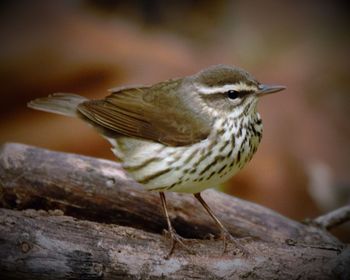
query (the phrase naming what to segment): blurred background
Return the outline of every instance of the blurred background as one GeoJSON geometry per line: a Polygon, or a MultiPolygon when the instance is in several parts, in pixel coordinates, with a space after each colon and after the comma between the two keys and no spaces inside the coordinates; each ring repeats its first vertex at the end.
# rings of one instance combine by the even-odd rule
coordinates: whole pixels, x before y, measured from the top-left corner
{"type": "MultiPolygon", "coordinates": [[[[0,3],[0,78],[1,84],[0,121],[0,144],[7,142],[18,142],[56,150],[114,159],[109,146],[95,131],[81,121],[69,118],[27,109],[26,104],[29,100],[55,92],[74,92],[90,98],[101,98],[107,94],[107,89],[117,86],[135,84],[151,84],[170,78],[190,75],[207,66],[222,63],[240,66],[255,75],[258,80],[265,83],[286,85],[288,89],[280,94],[272,95],[262,99],[258,107],[264,122],[264,135],[258,152],[247,167],[223,187],[226,192],[271,208],[294,219],[301,220],[313,217],[350,203],[350,131],[349,124],[350,63],[349,54],[350,46],[349,21],[347,1],[268,1],[150,0],[119,1],[115,0],[13,1],[6,0],[0,3]]],[[[350,241],[350,232],[345,225],[335,233],[344,240],[350,241]]]]}

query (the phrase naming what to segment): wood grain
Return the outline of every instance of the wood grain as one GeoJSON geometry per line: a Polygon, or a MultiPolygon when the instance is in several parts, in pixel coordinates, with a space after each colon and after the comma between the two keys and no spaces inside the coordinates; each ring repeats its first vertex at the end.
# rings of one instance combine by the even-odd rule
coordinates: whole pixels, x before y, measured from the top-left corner
{"type": "Polygon", "coordinates": [[[179,247],[168,261],[164,259],[169,243],[162,233],[166,225],[157,193],[148,192],[128,177],[118,163],[79,155],[56,152],[19,144],[7,144],[2,146],[0,153],[0,204],[1,208],[0,221],[0,268],[9,277],[27,279],[70,279],[87,278],[91,279],[142,278],[158,279],[163,277],[175,279],[191,278],[216,279],[230,278],[235,279],[286,279],[332,279],[350,275],[350,255],[348,247],[325,230],[316,226],[299,223],[261,206],[229,196],[214,190],[203,191],[203,197],[230,231],[247,250],[248,255],[235,255],[233,244],[229,244],[229,251],[221,256],[222,241],[207,238],[219,232],[202,208],[191,195],[166,193],[174,226],[180,235],[191,239],[187,242],[198,253],[192,257],[179,247]]]}

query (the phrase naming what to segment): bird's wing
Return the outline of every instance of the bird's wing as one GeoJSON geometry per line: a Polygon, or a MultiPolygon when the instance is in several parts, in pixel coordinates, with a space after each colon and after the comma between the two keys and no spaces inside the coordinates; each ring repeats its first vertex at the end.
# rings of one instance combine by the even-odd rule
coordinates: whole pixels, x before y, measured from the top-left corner
{"type": "Polygon", "coordinates": [[[199,141],[204,139],[209,135],[211,126],[208,118],[196,113],[191,107],[190,100],[182,100],[177,94],[178,82],[175,81],[166,85],[166,88],[161,84],[151,87],[143,87],[119,89],[104,99],[100,100],[92,100],[81,103],[78,107],[79,112],[92,122],[98,125],[123,135],[155,141],[171,146],[185,146],[199,141]]]}

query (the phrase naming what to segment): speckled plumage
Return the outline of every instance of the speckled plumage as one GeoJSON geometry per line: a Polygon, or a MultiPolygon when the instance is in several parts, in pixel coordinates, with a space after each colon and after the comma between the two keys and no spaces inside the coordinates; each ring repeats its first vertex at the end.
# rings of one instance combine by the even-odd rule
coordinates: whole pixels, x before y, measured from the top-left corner
{"type": "Polygon", "coordinates": [[[255,112],[255,108],[251,108],[254,112],[249,112],[238,119],[233,117],[223,118],[216,117],[210,135],[205,139],[189,146],[177,147],[171,147],[163,144],[137,139],[131,139],[127,137],[122,137],[115,139],[108,139],[114,147],[113,150],[116,155],[123,163],[125,168],[134,179],[144,185],[146,189],[160,191],[170,191],[195,193],[214,186],[226,181],[235,174],[251,159],[257,148],[262,135],[262,123],[259,114],[255,112]]]}
{"type": "Polygon", "coordinates": [[[261,84],[252,76],[240,68],[224,65],[216,65],[203,70],[191,76],[161,82],[151,86],[128,87],[113,89],[110,95],[101,100],[91,100],[72,94],[55,94],[46,98],[40,98],[30,102],[28,106],[35,109],[81,118],[95,127],[112,145],[112,150],[132,177],[147,189],[159,192],[172,242],[169,257],[173,251],[175,243],[179,243],[184,248],[191,251],[182,241],[173,228],[168,214],[164,192],[168,191],[192,193],[220,228],[226,249],[225,239],[229,238],[239,246],[224,226],[216,217],[201,197],[200,192],[207,188],[214,187],[236,174],[252,157],[256,151],[262,136],[262,123],[256,108],[259,96],[285,89],[280,86],[266,86],[261,84]]]}

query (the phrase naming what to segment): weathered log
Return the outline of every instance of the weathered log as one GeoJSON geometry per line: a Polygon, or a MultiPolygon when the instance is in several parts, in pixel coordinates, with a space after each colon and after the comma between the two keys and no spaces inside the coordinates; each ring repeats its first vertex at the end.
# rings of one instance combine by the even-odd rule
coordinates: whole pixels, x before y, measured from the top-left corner
{"type": "Polygon", "coordinates": [[[196,277],[218,279],[223,278],[274,279],[322,279],[347,278],[350,274],[350,249],[322,228],[293,221],[263,207],[211,190],[204,192],[203,196],[232,234],[238,237],[250,237],[250,239],[238,239],[247,250],[247,255],[235,255],[231,243],[227,253],[221,256],[222,242],[205,238],[218,231],[199,204],[189,195],[171,193],[167,194],[175,229],[186,238],[198,238],[202,240],[188,240],[198,254],[191,256],[179,248],[169,260],[164,260],[167,250],[167,242],[160,234],[166,225],[157,193],[147,192],[127,176],[118,163],[72,154],[60,153],[18,144],[6,144],[0,150],[0,183],[1,189],[0,206],[14,210],[2,209],[0,219],[0,269],[9,277],[31,279],[99,278],[104,279],[127,278],[187,278],[196,277]],[[67,216],[52,216],[52,209],[62,212],[67,216]],[[39,210],[24,210],[31,208],[39,210]]]}

